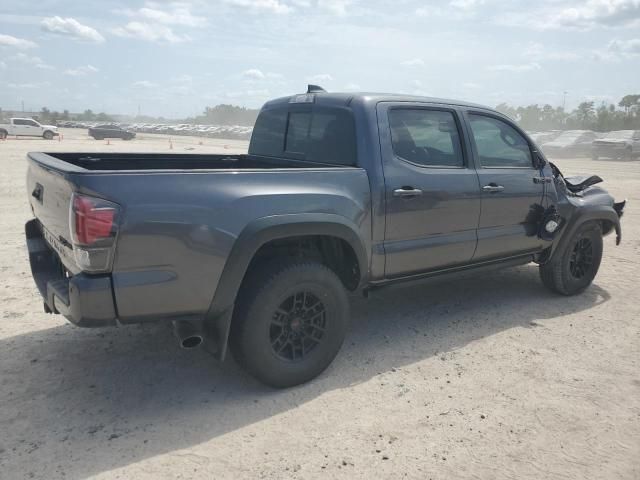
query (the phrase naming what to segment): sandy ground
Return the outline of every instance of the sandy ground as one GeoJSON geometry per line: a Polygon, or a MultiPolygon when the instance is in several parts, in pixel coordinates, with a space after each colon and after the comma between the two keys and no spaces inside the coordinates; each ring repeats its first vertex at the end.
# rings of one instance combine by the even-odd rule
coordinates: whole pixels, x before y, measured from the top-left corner
{"type": "MultiPolygon", "coordinates": [[[[640,236],[640,162],[557,160],[565,172],[601,174],[613,195],[630,201],[623,223],[624,239],[620,248],[607,236],[603,265],[594,285],[583,294],[567,299],[544,290],[533,265],[452,284],[391,290],[352,304],[352,329],[340,354],[325,374],[307,385],[280,392],[265,388],[242,372],[231,358],[218,364],[204,351],[180,351],[170,329],[156,326],[93,330],[75,328],[59,316],[45,315],[29,270],[22,226],[29,217],[24,183],[27,151],[81,150],[90,151],[169,151],[168,137],[144,136],[133,141],[99,142],[86,138],[83,131],[66,130],[63,142],[27,139],[0,141],[0,271],[0,478],[135,479],[190,478],[289,478],[640,479],[640,325],[638,299],[640,236]]],[[[175,152],[237,151],[247,147],[241,142],[180,137],[173,142],[175,152]]]]}

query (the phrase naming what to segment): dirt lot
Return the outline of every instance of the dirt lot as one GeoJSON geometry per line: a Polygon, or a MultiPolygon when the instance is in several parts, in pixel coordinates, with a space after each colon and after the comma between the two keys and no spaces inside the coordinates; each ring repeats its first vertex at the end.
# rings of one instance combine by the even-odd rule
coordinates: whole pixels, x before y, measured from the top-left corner
{"type": "MultiPolygon", "coordinates": [[[[640,163],[570,159],[556,161],[568,173],[599,173],[616,198],[628,197],[629,205],[623,223],[623,244],[617,248],[613,237],[606,237],[603,265],[594,285],[582,295],[565,299],[543,289],[533,265],[452,284],[392,290],[369,299],[352,301],[353,324],[345,346],[332,366],[319,379],[298,388],[278,392],[262,386],[243,373],[230,358],[220,365],[204,351],[180,351],[169,328],[154,326],[93,330],[75,328],[59,316],[45,315],[29,270],[22,226],[29,217],[25,188],[26,152],[62,150],[109,151],[170,151],[167,137],[147,135],[130,142],[90,140],[82,131],[66,130],[63,142],[28,139],[0,141],[0,271],[0,478],[137,478],[381,478],[640,479],[640,310],[638,299],[640,239],[640,163]]],[[[173,142],[174,152],[240,151],[247,146],[243,142],[180,137],[173,142]]]]}

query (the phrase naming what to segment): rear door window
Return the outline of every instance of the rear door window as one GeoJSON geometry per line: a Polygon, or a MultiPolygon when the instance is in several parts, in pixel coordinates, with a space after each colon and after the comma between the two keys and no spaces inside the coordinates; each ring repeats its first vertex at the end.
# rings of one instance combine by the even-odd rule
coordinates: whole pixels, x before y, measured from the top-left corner
{"type": "Polygon", "coordinates": [[[389,120],[394,154],[401,159],[420,166],[433,167],[464,167],[464,162],[460,138],[456,122],[452,112],[438,110],[401,108],[389,110],[389,120]]]}

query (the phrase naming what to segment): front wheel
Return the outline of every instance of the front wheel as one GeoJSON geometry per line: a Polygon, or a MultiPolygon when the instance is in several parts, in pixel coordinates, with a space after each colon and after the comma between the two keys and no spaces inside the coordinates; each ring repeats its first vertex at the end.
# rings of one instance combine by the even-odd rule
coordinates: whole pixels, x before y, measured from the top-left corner
{"type": "Polygon", "coordinates": [[[349,318],[349,302],[344,286],[335,273],[324,265],[316,262],[291,259],[258,267],[245,279],[237,303],[231,330],[230,347],[235,359],[251,374],[265,384],[280,388],[291,387],[313,379],[328,367],[340,349],[346,334],[349,318]]]}
{"type": "Polygon", "coordinates": [[[0,140],[3,140],[7,138],[7,132],[3,130],[0,130],[0,140]]]}
{"type": "Polygon", "coordinates": [[[575,234],[561,251],[556,252],[552,260],[540,266],[540,274],[543,284],[552,291],[565,295],[572,295],[582,292],[590,285],[598,272],[602,257],[603,247],[602,231],[597,223],[589,222],[580,226],[575,234]]]}
{"type": "Polygon", "coordinates": [[[43,134],[43,138],[47,140],[49,140],[53,139],[53,132],[49,131],[45,131],[43,134]]]}

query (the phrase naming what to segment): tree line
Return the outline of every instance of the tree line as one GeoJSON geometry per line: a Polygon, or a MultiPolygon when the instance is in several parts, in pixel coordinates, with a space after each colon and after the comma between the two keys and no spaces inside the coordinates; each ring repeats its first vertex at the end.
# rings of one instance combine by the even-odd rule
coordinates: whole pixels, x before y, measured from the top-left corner
{"type": "Polygon", "coordinates": [[[581,129],[597,131],[640,130],[640,94],[631,94],[623,97],[616,105],[603,102],[597,106],[594,101],[587,101],[580,103],[573,111],[566,111],[561,107],[554,107],[548,104],[541,106],[537,104],[515,107],[502,103],[496,106],[497,110],[518,122],[525,130],[532,131],[581,129]]]}
{"type": "Polygon", "coordinates": [[[259,109],[251,109],[228,104],[220,104],[213,107],[206,107],[202,115],[185,119],[185,123],[220,125],[232,125],[253,126],[259,112],[259,109]]]}
{"type": "MultiPolygon", "coordinates": [[[[594,101],[581,102],[573,111],[566,111],[561,107],[554,107],[548,104],[542,105],[536,104],[515,107],[503,102],[496,106],[497,110],[515,120],[526,130],[532,131],[581,129],[599,131],[628,130],[640,130],[640,94],[630,94],[623,97],[617,105],[602,103],[596,106],[594,101]]],[[[181,123],[212,125],[234,125],[253,126],[260,110],[225,104],[220,104],[212,107],[207,106],[201,115],[173,121],[181,123]]],[[[67,110],[60,112],[43,107],[39,113],[38,120],[44,123],[53,123],[66,120],[79,121],[111,122],[116,120],[112,116],[102,112],[96,113],[89,109],[77,114],[72,114],[67,110]]],[[[165,123],[169,121],[163,117],[140,116],[128,118],[132,121],[150,123],[165,123]]]]}

